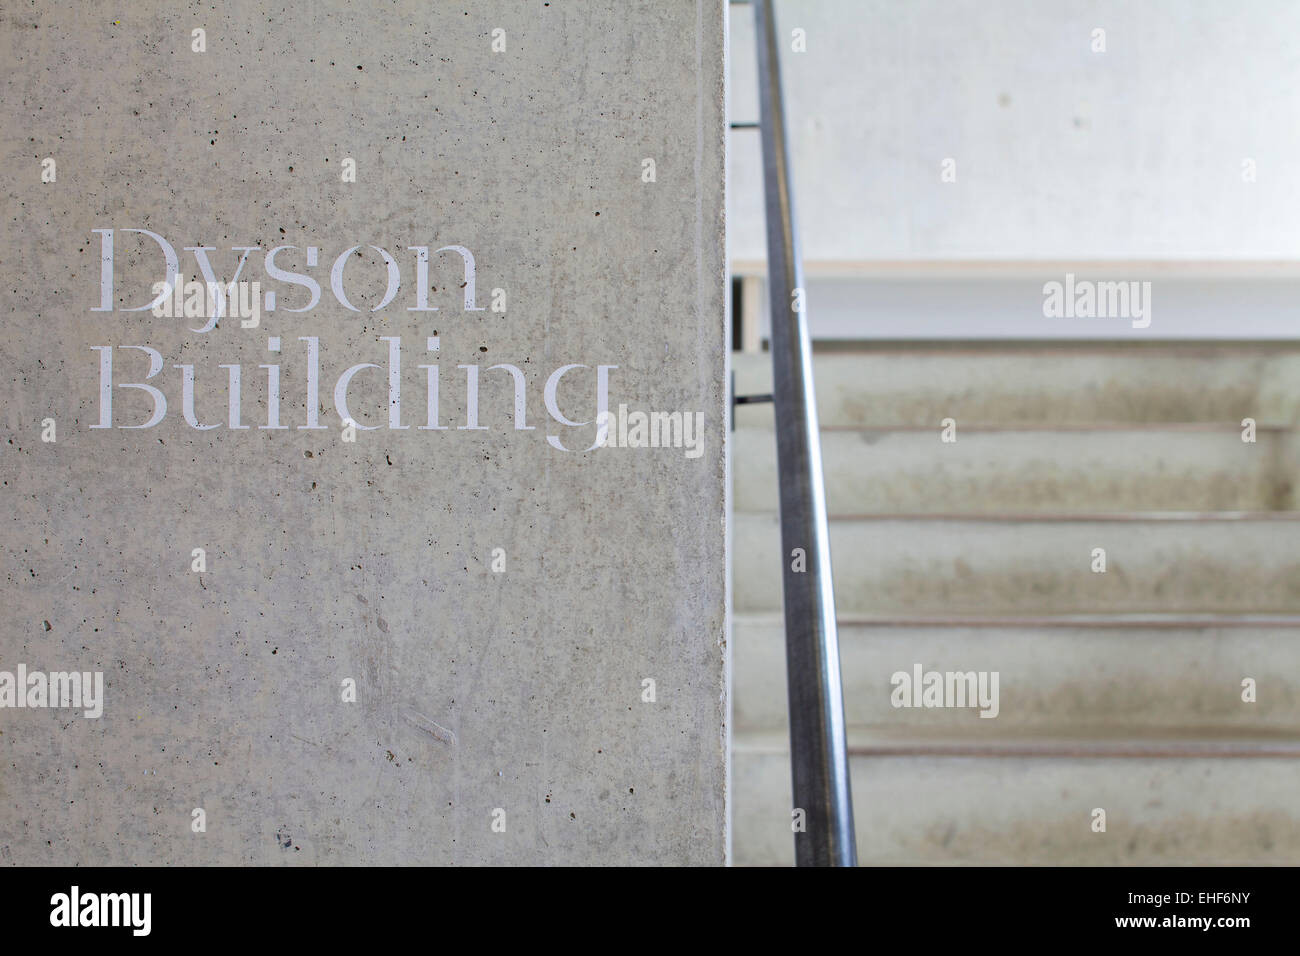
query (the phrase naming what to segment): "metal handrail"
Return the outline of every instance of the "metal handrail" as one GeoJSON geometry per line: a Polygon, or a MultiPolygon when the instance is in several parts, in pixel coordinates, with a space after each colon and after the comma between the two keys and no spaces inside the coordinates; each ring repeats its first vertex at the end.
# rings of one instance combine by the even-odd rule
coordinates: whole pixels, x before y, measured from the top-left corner
{"type": "Polygon", "coordinates": [[[795,827],[796,865],[856,866],[856,852],[821,450],[798,237],[796,231],[775,24],[771,0],[754,0],[766,207],[771,350],[778,459],[791,754],[795,811],[803,810],[803,829],[795,827]]]}

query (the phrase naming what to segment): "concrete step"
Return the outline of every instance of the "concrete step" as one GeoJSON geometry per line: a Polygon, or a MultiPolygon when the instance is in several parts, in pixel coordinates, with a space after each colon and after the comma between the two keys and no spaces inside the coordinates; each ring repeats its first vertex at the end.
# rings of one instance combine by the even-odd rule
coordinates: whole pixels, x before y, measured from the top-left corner
{"type": "MultiPolygon", "coordinates": [[[[1195,755],[1237,746],[1228,740],[1200,749],[1165,747],[1158,741],[1129,748],[1130,757],[1098,756],[853,756],[850,761],[859,863],[865,865],[1294,865],[1300,858],[1300,758],[1275,755],[1287,748],[1255,748],[1256,756],[1221,757],[1195,755]],[[1106,832],[1092,832],[1094,808],[1106,810],[1106,832]]],[[[733,757],[733,840],[736,865],[789,865],[794,862],[789,754],[761,742],[737,737],[733,757]]]]}
{"type": "MultiPolygon", "coordinates": [[[[1044,347],[1002,343],[992,346],[874,345],[853,353],[818,352],[813,362],[821,426],[938,428],[942,419],[952,417],[960,425],[1049,425],[1056,428],[1094,423],[1217,422],[1233,425],[1250,416],[1260,424],[1292,425],[1300,421],[1300,347],[1294,344],[1150,345],[1044,347]]],[[[768,353],[732,355],[738,393],[771,392],[771,359],[768,353]]],[[[771,406],[756,405],[737,409],[739,427],[771,425],[771,406]]]]}
{"type": "MultiPolygon", "coordinates": [[[[1076,520],[1012,517],[1004,519],[934,518],[841,519],[831,522],[831,546],[837,607],[840,615],[1010,615],[1112,613],[1285,613],[1300,609],[1300,513],[1258,515],[1155,515],[1076,520]],[[1095,548],[1106,549],[1106,573],[1091,571],[1095,548]]],[[[737,513],[733,522],[733,603],[738,614],[781,610],[783,568],[790,567],[791,557],[783,552],[776,516],[737,513]]]]}
{"type": "MultiPolygon", "coordinates": [[[[1300,734],[1300,618],[1287,620],[1113,619],[1001,622],[991,625],[839,622],[840,654],[846,718],[851,733],[942,734],[974,744],[996,733],[1085,738],[1132,734],[1300,734]],[[910,674],[917,663],[927,671],[998,671],[998,715],[981,719],[975,709],[893,707],[891,676],[900,671],[910,674]],[[1242,701],[1242,679],[1255,680],[1256,702],[1242,701]]],[[[737,733],[768,732],[783,737],[788,733],[784,624],[778,615],[739,615],[733,623],[733,728],[737,733]]]]}
{"type": "MultiPolygon", "coordinates": [[[[859,848],[866,864],[1293,864],[1300,855],[1300,523],[1292,476],[1300,470],[1300,346],[1252,345],[927,346],[882,344],[858,353],[818,352],[814,361],[824,454],[859,848]],[[998,671],[998,718],[980,719],[977,708],[894,708],[890,677],[918,664],[926,671],[998,671]],[[1240,421],[1256,419],[1257,443],[1240,442],[1240,421]],[[957,420],[957,443],[939,441],[944,418],[957,420]],[[1090,829],[1094,806],[1108,811],[1106,834],[1090,829]],[[1092,572],[1093,548],[1106,548],[1106,574],[1092,572]],[[1256,703],[1240,700],[1244,677],[1256,679],[1256,703]]],[[[733,812],[735,861],[741,865],[793,863],[781,582],[791,556],[783,554],[777,519],[776,457],[770,405],[739,407],[733,446],[733,812]]],[[[771,391],[770,355],[733,356],[738,393],[771,391]]]]}
{"type": "MultiPolygon", "coordinates": [[[[1240,427],[1174,427],[1170,426],[1078,431],[1042,430],[1022,432],[959,430],[955,442],[943,443],[938,425],[924,430],[823,430],[822,440],[828,509],[834,514],[950,512],[957,513],[1031,512],[1252,511],[1285,510],[1296,506],[1291,477],[1300,472],[1293,431],[1258,429],[1255,443],[1242,443],[1240,427]]],[[[779,501],[775,434],[770,429],[740,428],[733,435],[734,508],[738,511],[775,512],[779,501]]]]}

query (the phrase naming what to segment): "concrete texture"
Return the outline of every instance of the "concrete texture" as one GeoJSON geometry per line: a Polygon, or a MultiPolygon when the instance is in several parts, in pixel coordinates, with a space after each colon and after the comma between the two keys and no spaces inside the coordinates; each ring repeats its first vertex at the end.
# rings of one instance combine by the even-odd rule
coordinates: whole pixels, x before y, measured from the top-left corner
{"type": "MultiPolygon", "coordinates": [[[[720,864],[725,851],[723,2],[395,3],[379,9],[336,0],[285,9],[247,2],[206,5],[143,1],[125,5],[10,4],[0,22],[4,69],[3,314],[0,575],[0,668],[103,670],[107,701],[98,721],[57,709],[0,710],[0,862],[22,864],[720,864]],[[241,277],[277,291],[280,307],[250,330],[227,318],[208,334],[148,312],[100,311],[101,236],[103,229],[147,228],[167,237],[193,277],[193,246],[207,244],[219,275],[230,278],[238,246],[258,246],[241,277]],[[595,366],[610,365],[609,403],[704,413],[707,443],[698,459],[671,448],[586,451],[595,429],[563,426],[543,401],[548,376],[577,362],[559,386],[558,407],[579,423],[595,418],[595,366]],[[99,346],[112,346],[116,383],[141,381],[149,362],[129,344],[158,349],[169,414],[153,429],[100,428],[99,346]],[[414,246],[458,244],[476,255],[478,308],[505,289],[506,311],[464,311],[458,256],[431,256],[427,312],[414,312],[414,246]],[[197,420],[226,423],[226,363],[242,365],[244,430],[194,430],[183,421],[181,362],[194,366],[197,420]],[[385,311],[347,311],[329,291],[330,264],[353,245],[343,284],[363,310],[383,299],[385,267],[370,242],[394,254],[402,289],[385,311]],[[402,431],[386,428],[386,336],[402,336],[402,431]],[[325,291],[310,312],[304,290],[269,277],[262,258],[273,245],[294,245],[276,263],[315,276],[325,291]],[[320,338],[320,430],[307,430],[304,335],[320,338]],[[346,444],[331,390],[343,370],[360,362],[348,406],[367,430],[346,444]],[[440,431],[425,430],[424,363],[441,368],[440,431]],[[513,363],[525,376],[528,430],[514,430],[511,376],[493,363],[513,363]],[[268,430],[267,363],[280,363],[283,431],[268,430]],[[467,430],[467,365],[480,365],[480,430],[467,430]],[[57,182],[41,183],[42,158],[57,160],[57,182]],[[191,50],[193,28],[206,29],[206,53],[191,50]],[[57,421],[57,442],[41,441],[43,419],[57,421]],[[206,549],[206,572],[192,572],[192,549],[206,549]],[[192,832],[193,809],[204,808],[207,832],[192,832]],[[356,182],[342,182],[343,159],[356,160],[356,182]],[[356,703],[342,701],[344,680],[356,680],[356,703]],[[643,182],[643,159],[655,159],[655,182],[643,182]]],[[[116,235],[117,308],[146,302],[163,260],[146,239],[116,235]]],[[[143,391],[114,388],[114,425],[143,422],[151,405],[143,391]]]]}

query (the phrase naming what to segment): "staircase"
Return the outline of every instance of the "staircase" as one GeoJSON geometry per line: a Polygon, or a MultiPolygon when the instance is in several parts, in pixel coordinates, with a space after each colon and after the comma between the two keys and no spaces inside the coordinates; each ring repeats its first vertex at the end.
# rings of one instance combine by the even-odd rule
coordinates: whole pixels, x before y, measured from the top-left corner
{"type": "MultiPolygon", "coordinates": [[[[1293,482],[1300,473],[1300,346],[1275,344],[873,345],[860,351],[818,351],[814,362],[823,447],[859,859],[869,864],[1297,864],[1300,860],[1300,507],[1293,482]],[[1000,709],[996,719],[981,719],[976,709],[892,707],[890,675],[921,664],[926,671],[998,671],[1000,709]],[[1242,442],[1243,418],[1256,421],[1256,442],[1242,442]],[[955,442],[941,442],[942,420],[955,420],[955,442]],[[1244,677],[1256,681],[1256,702],[1242,701],[1244,677]],[[1096,571],[1098,547],[1105,551],[1105,572],[1096,571]]],[[[737,865],[793,864],[776,457],[771,405],[738,407],[733,448],[733,853],[737,865]]],[[[770,355],[733,355],[738,394],[771,392],[770,355]]]]}

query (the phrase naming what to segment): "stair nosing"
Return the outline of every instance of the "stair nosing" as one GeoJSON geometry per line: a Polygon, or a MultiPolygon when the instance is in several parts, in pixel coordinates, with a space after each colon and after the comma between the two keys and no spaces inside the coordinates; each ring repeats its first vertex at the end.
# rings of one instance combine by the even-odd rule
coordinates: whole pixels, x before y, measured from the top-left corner
{"type": "MultiPolygon", "coordinates": [[[[1290,735],[1271,738],[1264,736],[1203,736],[1150,733],[1129,739],[1093,737],[1070,738],[1057,735],[1006,737],[990,740],[947,738],[926,740],[902,736],[892,738],[875,733],[856,733],[849,729],[848,757],[933,757],[954,758],[1119,759],[1147,758],[1158,759],[1293,759],[1300,758],[1300,737],[1290,735]],[[853,743],[853,736],[870,738],[868,742],[853,743]]],[[[782,743],[783,733],[770,731],[733,734],[733,752],[742,755],[789,756],[788,739],[782,743]]]]}
{"type": "MultiPolygon", "coordinates": [[[[837,627],[992,627],[1014,629],[1065,627],[1072,628],[1191,629],[1273,627],[1300,627],[1300,614],[1189,614],[1176,612],[1143,614],[1103,613],[1082,615],[1066,615],[930,616],[874,616],[846,614],[836,615],[837,627]]],[[[733,609],[731,616],[733,622],[780,625],[785,619],[780,611],[737,611],[733,609]]]]}
{"type": "MultiPolygon", "coordinates": [[[[1222,422],[1120,422],[1107,421],[1103,422],[1050,423],[1035,422],[996,424],[959,424],[961,434],[1084,432],[1183,432],[1213,434],[1224,433],[1240,433],[1242,427],[1239,422],[1226,421],[1222,422]]],[[[938,433],[940,424],[929,425],[821,424],[818,430],[823,433],[852,433],[919,434],[938,433]]],[[[1260,432],[1292,433],[1300,431],[1300,427],[1289,422],[1256,422],[1256,435],[1260,432]]],[[[736,432],[761,432],[774,434],[773,422],[747,424],[737,420],[736,432]]]]}
{"type": "MultiPolygon", "coordinates": [[[[1168,511],[1146,512],[987,512],[887,512],[833,513],[828,515],[829,522],[858,523],[896,521],[930,522],[995,523],[999,524],[1060,522],[1065,523],[1093,522],[1098,523],[1144,523],[1281,522],[1300,521],[1300,510],[1281,511],[1168,511]]],[[[766,518],[778,522],[779,516],[775,510],[750,511],[733,511],[733,517],[766,518]]]]}

